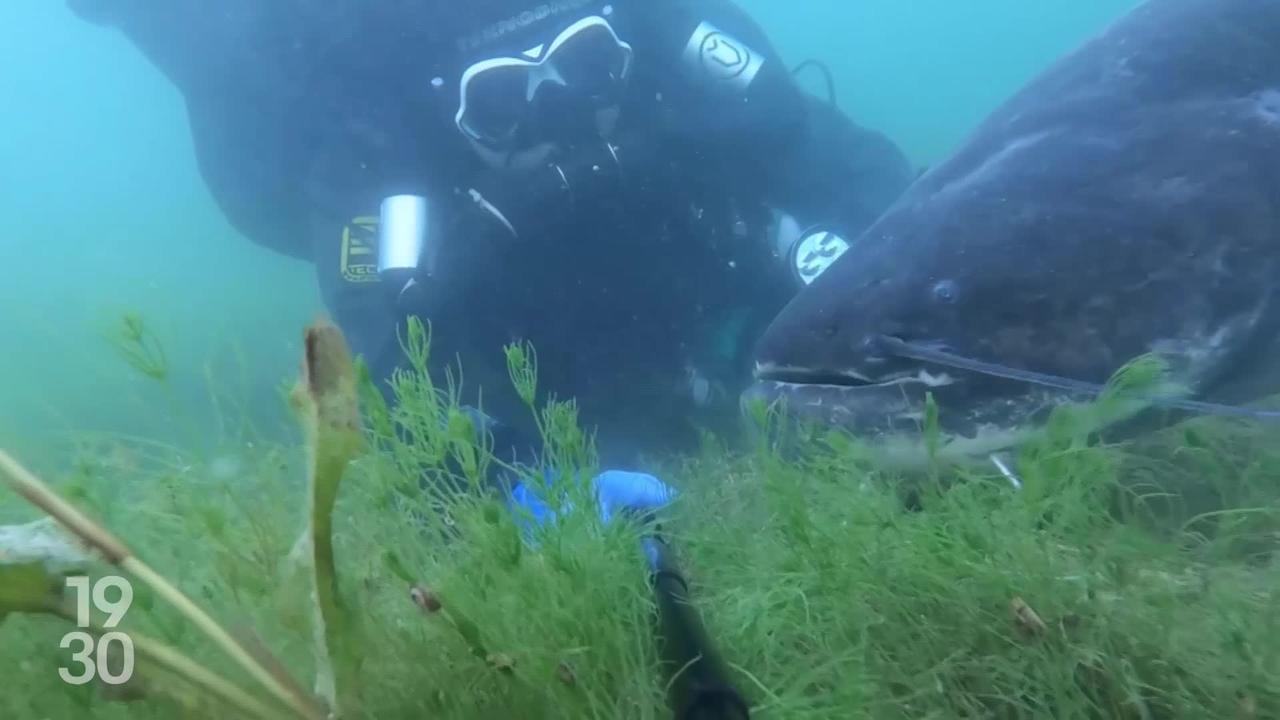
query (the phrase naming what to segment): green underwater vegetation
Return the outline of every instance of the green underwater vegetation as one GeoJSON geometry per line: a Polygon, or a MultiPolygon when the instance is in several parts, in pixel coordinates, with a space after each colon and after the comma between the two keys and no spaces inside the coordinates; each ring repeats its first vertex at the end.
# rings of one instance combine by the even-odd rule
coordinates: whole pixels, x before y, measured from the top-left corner
{"type": "MultiPolygon", "coordinates": [[[[387,406],[331,325],[308,328],[300,381],[287,395],[302,431],[294,443],[226,436],[239,461],[231,468],[211,454],[137,438],[94,438],[66,470],[41,481],[8,453],[1,458],[0,531],[0,718],[576,718],[670,718],[655,638],[654,601],[635,523],[602,523],[593,512],[569,512],[528,539],[499,497],[480,489],[494,457],[488,439],[456,402],[463,376],[431,377],[429,329],[415,323],[404,342],[410,363],[393,378],[397,403],[387,406]],[[134,599],[119,627],[135,640],[137,670],[127,683],[68,685],[59,676],[75,649],[58,644],[77,618],[63,575],[129,577],[134,599]],[[90,552],[42,518],[41,511],[72,529],[90,552]]],[[[706,436],[699,456],[667,459],[658,472],[681,492],[663,517],[706,625],[757,718],[1134,718],[1280,718],[1280,501],[1280,432],[1238,419],[1197,418],[1121,442],[1097,436],[1097,420],[1130,412],[1129,393],[1160,381],[1159,365],[1141,358],[1121,372],[1096,403],[1059,407],[1044,431],[1010,455],[1018,487],[994,466],[943,464],[935,410],[925,414],[926,472],[906,475],[877,464],[873,451],[846,434],[785,424],[776,408],[749,407],[741,441],[706,436]]],[[[543,464],[579,478],[597,472],[592,440],[572,401],[540,395],[532,346],[505,348],[511,379],[544,435],[543,464]]],[[[170,375],[162,348],[136,319],[125,323],[116,343],[126,362],[156,383],[170,375]]],[[[565,502],[590,505],[586,484],[569,482],[565,502]]],[[[513,468],[536,484],[538,468],[513,468]]],[[[94,612],[95,634],[111,619],[94,612]]]]}

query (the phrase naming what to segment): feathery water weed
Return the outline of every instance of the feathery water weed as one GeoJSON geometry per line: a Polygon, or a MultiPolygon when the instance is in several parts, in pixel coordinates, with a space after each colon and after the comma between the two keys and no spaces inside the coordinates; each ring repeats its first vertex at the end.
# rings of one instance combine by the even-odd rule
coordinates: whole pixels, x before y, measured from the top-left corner
{"type": "MultiPolygon", "coordinates": [[[[768,408],[747,408],[752,431],[744,448],[709,437],[698,457],[667,459],[662,475],[682,491],[666,523],[707,624],[760,718],[1260,718],[1280,716],[1280,648],[1268,639],[1280,626],[1280,571],[1273,556],[1280,539],[1280,454],[1274,432],[1236,420],[1199,418],[1124,444],[1098,440],[1097,419],[1129,411],[1119,391],[1092,404],[1058,408],[1046,429],[1016,455],[1020,491],[992,469],[928,463],[929,472],[910,477],[880,466],[859,440],[815,428],[796,435],[768,408]]],[[[635,527],[576,512],[528,545],[499,495],[477,480],[496,462],[482,427],[457,405],[459,379],[438,386],[426,368],[430,332],[419,325],[406,338],[409,366],[391,381],[395,403],[387,404],[357,365],[367,449],[348,464],[332,513],[334,578],[343,609],[359,615],[358,654],[338,685],[343,718],[668,718],[654,646],[653,606],[635,527]]],[[[302,522],[307,488],[299,451],[287,445],[258,444],[237,473],[215,472],[208,463],[181,463],[181,449],[164,449],[131,466],[106,461],[99,442],[80,468],[50,483],[241,636],[252,636],[296,678],[314,678],[320,664],[313,635],[312,580],[288,559],[302,522]]],[[[57,647],[66,622],[51,615],[12,612],[0,621],[1,717],[171,718],[236,716],[226,704],[161,661],[139,665],[143,682],[128,699],[101,686],[66,687],[55,673],[69,653],[57,647]]],[[[575,477],[594,471],[592,440],[569,401],[536,399],[532,347],[506,348],[512,374],[546,437],[542,464],[575,477]]],[[[147,587],[139,587],[126,626],[251,694],[250,705],[270,698],[147,587]]],[[[1152,381],[1141,362],[1113,382],[1121,390],[1152,381]]],[[[569,484],[571,502],[589,504],[585,483],[569,484]]],[[[514,469],[535,479],[545,467],[514,469]]]]}

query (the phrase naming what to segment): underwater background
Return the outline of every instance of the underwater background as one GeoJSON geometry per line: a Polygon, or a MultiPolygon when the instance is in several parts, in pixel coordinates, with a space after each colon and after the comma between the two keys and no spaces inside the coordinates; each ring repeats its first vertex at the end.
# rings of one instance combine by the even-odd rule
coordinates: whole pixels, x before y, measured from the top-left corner
{"type": "MultiPolygon", "coordinates": [[[[74,432],[103,430],[183,443],[210,439],[219,432],[213,421],[253,424],[268,434],[290,429],[277,389],[295,376],[302,326],[322,309],[309,265],[273,254],[238,235],[221,216],[198,175],[181,98],[173,86],[118,34],[80,22],[57,0],[6,0],[0,4],[0,26],[7,30],[0,52],[0,252],[0,443],[45,466],[57,466],[74,432]],[[163,384],[149,383],[118,357],[109,340],[127,313],[139,313],[163,345],[171,373],[163,384]]],[[[889,134],[920,167],[939,161],[994,107],[1051,62],[1136,4],[1136,0],[970,0],[808,0],[740,0],[767,29],[790,66],[815,58],[832,69],[839,106],[857,122],[889,134]]],[[[814,93],[825,93],[821,74],[806,69],[802,80],[814,93]]]]}

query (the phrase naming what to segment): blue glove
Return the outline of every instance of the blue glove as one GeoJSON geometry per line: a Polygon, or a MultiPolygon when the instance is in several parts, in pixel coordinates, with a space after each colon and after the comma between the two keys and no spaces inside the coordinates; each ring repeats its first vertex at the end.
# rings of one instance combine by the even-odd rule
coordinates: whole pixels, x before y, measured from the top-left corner
{"type": "MultiPolygon", "coordinates": [[[[666,504],[675,497],[676,491],[653,475],[644,473],[616,470],[610,470],[598,474],[592,481],[600,517],[606,523],[611,521],[618,512],[630,510],[640,512],[656,509],[666,504]]],[[[513,504],[528,511],[537,525],[556,522],[555,513],[523,483],[519,483],[512,489],[511,498],[513,504]]]]}

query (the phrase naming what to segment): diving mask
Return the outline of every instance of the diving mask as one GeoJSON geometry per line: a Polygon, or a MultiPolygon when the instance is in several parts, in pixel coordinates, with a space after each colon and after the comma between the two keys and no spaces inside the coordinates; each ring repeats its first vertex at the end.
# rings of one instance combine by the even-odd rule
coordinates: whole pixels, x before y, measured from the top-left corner
{"type": "Polygon", "coordinates": [[[459,104],[455,119],[456,127],[470,139],[492,150],[512,150],[518,144],[546,141],[551,138],[527,136],[546,130],[553,123],[565,122],[565,109],[586,106],[595,112],[618,104],[620,88],[632,71],[633,51],[630,45],[622,41],[605,18],[594,15],[580,19],[560,32],[551,42],[536,45],[516,57],[498,57],[475,62],[461,76],[459,104]]]}

